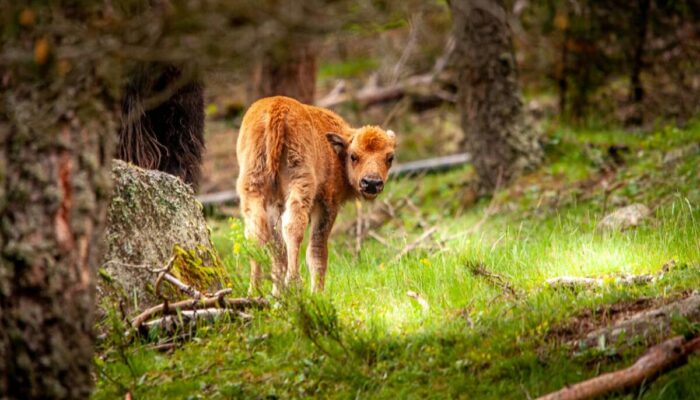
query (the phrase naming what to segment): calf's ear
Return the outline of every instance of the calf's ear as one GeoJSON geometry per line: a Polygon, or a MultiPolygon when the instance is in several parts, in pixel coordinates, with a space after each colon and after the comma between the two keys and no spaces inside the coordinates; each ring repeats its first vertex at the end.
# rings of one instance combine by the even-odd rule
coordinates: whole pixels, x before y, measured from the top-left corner
{"type": "Polygon", "coordinates": [[[332,132],[326,133],[326,137],[329,142],[332,146],[336,153],[340,155],[346,150],[348,143],[344,138],[337,134],[332,132]]]}

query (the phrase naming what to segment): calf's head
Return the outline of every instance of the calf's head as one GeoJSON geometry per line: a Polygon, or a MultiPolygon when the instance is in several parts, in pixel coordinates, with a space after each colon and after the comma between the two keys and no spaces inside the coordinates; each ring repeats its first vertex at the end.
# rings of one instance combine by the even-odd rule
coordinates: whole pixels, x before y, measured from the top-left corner
{"type": "Polygon", "coordinates": [[[382,191],[394,158],[396,139],[394,132],[390,130],[386,131],[374,126],[367,126],[353,130],[349,140],[335,133],[327,133],[327,138],[344,163],[349,181],[354,190],[366,199],[374,199],[382,191]]]}

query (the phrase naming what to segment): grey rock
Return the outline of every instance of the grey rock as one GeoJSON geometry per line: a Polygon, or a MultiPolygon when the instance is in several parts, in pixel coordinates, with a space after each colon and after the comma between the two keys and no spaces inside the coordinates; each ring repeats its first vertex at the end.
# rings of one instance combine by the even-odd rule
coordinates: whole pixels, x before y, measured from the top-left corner
{"type": "Polygon", "coordinates": [[[599,221],[597,227],[602,230],[615,230],[622,231],[639,225],[644,221],[649,218],[651,211],[648,207],[642,204],[633,204],[618,209],[606,215],[603,219],[599,221]]]}
{"type": "MultiPolygon", "coordinates": [[[[104,238],[105,251],[98,278],[98,300],[119,304],[129,313],[160,303],[162,299],[156,297],[153,288],[156,276],[151,270],[164,267],[175,253],[180,255],[172,273],[188,285],[192,285],[201,291],[212,292],[221,288],[227,280],[224,268],[213,248],[201,205],[195,198],[192,189],[177,177],[157,171],[143,169],[119,160],[114,160],[112,165],[113,187],[113,197],[108,212],[108,223],[104,238]],[[177,245],[180,249],[175,251],[177,245]]],[[[163,288],[169,297],[182,299],[183,295],[164,283],[163,288]]]]}

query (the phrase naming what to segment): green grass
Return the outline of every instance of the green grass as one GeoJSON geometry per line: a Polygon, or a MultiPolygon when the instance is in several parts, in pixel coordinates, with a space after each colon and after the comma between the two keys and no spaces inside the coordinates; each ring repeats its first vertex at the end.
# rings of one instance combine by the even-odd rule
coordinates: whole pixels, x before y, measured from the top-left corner
{"type": "MultiPolygon", "coordinates": [[[[471,168],[390,183],[385,199],[411,198],[420,210],[400,209],[399,217],[377,231],[392,247],[367,238],[359,255],[354,255],[354,237],[343,234],[332,239],[326,292],[322,295],[293,294],[264,311],[255,311],[252,323],[224,323],[200,327],[195,338],[168,355],[149,350],[146,343],[120,344],[108,340],[99,355],[96,399],[120,397],[129,389],[136,398],[527,398],[629,364],[645,347],[613,347],[577,353],[562,344],[554,331],[583,310],[646,297],[674,297],[700,286],[700,177],[697,150],[672,164],[663,164],[664,152],[700,141],[700,124],[684,130],[661,128],[646,136],[616,131],[556,129],[550,140],[546,165],[495,196],[469,205],[468,187],[473,175],[471,168]],[[599,289],[579,292],[557,291],[544,287],[545,279],[563,275],[606,277],[621,273],[655,273],[672,258],[679,265],[662,279],[647,285],[621,286],[611,283],[599,289]],[[654,217],[635,230],[607,233],[596,231],[596,223],[609,209],[638,201],[654,207],[654,217]],[[607,175],[608,185],[617,189],[607,194],[603,185],[583,185],[600,180],[600,168],[610,163],[606,148],[612,144],[627,144],[626,164],[607,175]],[[443,249],[420,247],[397,262],[392,260],[399,251],[428,228],[437,225],[436,239],[445,239],[443,249]],[[517,292],[514,296],[469,270],[476,262],[505,278],[517,292]],[[406,292],[416,292],[430,304],[426,310],[406,292]],[[484,219],[488,207],[497,211],[484,219]]],[[[234,279],[236,295],[244,295],[247,278],[248,246],[242,241],[240,222],[211,221],[213,239],[234,279]]],[[[700,363],[696,360],[650,385],[641,397],[653,399],[699,398],[700,363]]],[[[354,219],[354,206],[348,203],[338,223],[354,219]]]]}

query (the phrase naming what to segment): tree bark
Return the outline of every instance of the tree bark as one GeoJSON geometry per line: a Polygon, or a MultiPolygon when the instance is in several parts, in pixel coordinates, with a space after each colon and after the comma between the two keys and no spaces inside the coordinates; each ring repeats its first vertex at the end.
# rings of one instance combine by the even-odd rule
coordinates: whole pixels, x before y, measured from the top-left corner
{"type": "Polygon", "coordinates": [[[117,157],[146,169],[156,169],[177,176],[197,190],[201,176],[201,164],[205,146],[204,139],[204,87],[193,65],[180,66],[167,63],[144,63],[134,69],[125,88],[122,103],[122,122],[119,137],[117,157]]]}
{"type": "Polygon", "coordinates": [[[482,191],[491,192],[500,184],[508,183],[525,171],[536,167],[541,161],[543,154],[536,134],[526,121],[519,92],[513,45],[503,0],[454,0],[449,3],[453,17],[453,32],[456,43],[454,59],[459,75],[458,105],[462,114],[462,126],[464,133],[464,146],[473,156],[473,163],[481,182],[482,191]]]}
{"type": "Polygon", "coordinates": [[[263,59],[256,68],[253,75],[251,101],[270,96],[282,95],[294,98],[305,104],[314,104],[317,71],[316,52],[310,45],[293,46],[289,45],[282,51],[276,52],[272,51],[264,55],[263,59]]]}
{"type": "Polygon", "coordinates": [[[11,399],[40,399],[88,398],[92,387],[93,321],[95,272],[110,192],[110,163],[116,127],[112,113],[103,106],[98,83],[90,75],[90,68],[78,65],[71,83],[57,84],[39,79],[25,69],[0,68],[0,75],[5,78],[0,84],[0,237],[0,397],[11,399]]]}

